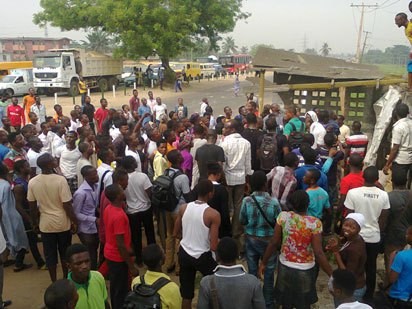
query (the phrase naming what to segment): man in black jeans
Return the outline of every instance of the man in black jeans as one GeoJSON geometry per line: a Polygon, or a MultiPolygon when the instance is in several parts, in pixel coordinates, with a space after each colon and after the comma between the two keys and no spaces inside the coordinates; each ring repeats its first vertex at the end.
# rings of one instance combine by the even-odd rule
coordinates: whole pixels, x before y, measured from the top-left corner
{"type": "Polygon", "coordinates": [[[152,183],[147,175],[138,171],[137,170],[138,165],[135,159],[131,156],[126,156],[121,160],[121,165],[129,174],[129,184],[125,191],[127,206],[126,212],[128,216],[130,225],[133,248],[136,256],[136,265],[143,267],[142,254],[142,223],[146,234],[147,245],[155,244],[155,237],[153,219],[153,213],[151,205],[151,191],[152,183]]]}

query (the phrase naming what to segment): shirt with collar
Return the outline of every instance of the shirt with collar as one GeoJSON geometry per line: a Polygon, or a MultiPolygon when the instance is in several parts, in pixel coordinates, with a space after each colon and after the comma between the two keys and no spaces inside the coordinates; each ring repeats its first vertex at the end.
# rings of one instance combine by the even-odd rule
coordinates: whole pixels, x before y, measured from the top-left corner
{"type": "Polygon", "coordinates": [[[98,202],[97,193],[97,189],[98,185],[96,183],[92,186],[88,183],[85,180],[76,191],[73,196],[73,209],[76,216],[78,220],[78,232],[88,234],[97,234],[96,219],[96,209],[98,202]]]}
{"type": "Polygon", "coordinates": [[[200,309],[207,309],[212,308],[212,303],[211,280],[214,279],[216,287],[219,304],[221,308],[254,309],[265,309],[266,307],[260,282],[255,276],[247,273],[242,265],[236,265],[230,266],[218,265],[213,275],[206,276],[201,280],[197,308],[200,309]]]}
{"type": "Polygon", "coordinates": [[[236,133],[229,135],[225,137],[224,141],[219,145],[223,148],[225,155],[224,171],[225,173],[227,184],[231,186],[245,184],[246,182],[246,175],[252,175],[253,171],[251,167],[251,145],[246,139],[242,138],[240,134],[236,133]]]}
{"type": "Polygon", "coordinates": [[[76,288],[79,298],[75,308],[78,309],[101,309],[105,308],[105,302],[107,301],[108,295],[106,286],[104,278],[99,272],[95,271],[90,271],[89,277],[87,282],[83,284],[75,282],[72,277],[71,271],[68,275],[68,280],[72,281],[76,288]]]}
{"type": "Polygon", "coordinates": [[[34,113],[38,116],[38,119],[39,123],[45,122],[46,120],[46,109],[44,105],[42,104],[39,105],[35,104],[31,106],[30,111],[34,113]]]}

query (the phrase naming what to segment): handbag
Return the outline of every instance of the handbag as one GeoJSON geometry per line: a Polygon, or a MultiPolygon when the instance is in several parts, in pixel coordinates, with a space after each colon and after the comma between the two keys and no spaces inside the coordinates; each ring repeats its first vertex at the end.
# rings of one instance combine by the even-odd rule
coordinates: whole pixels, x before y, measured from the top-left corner
{"type": "Polygon", "coordinates": [[[267,223],[274,229],[275,225],[271,222],[270,222],[260,205],[255,197],[256,196],[251,195],[251,197],[255,203],[259,211],[267,223]]]}

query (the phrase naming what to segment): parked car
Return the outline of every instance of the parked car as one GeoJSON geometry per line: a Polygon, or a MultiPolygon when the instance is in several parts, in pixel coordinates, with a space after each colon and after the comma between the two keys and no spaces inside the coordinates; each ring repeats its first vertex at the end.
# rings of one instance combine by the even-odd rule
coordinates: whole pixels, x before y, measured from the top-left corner
{"type": "Polygon", "coordinates": [[[223,65],[218,64],[214,64],[215,73],[215,77],[220,75],[225,76],[227,73],[226,69],[221,66],[223,65]]]}

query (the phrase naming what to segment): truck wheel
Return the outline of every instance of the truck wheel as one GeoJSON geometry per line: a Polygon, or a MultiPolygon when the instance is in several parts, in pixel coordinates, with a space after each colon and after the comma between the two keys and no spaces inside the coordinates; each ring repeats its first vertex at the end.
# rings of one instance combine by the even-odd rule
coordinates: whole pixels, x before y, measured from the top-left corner
{"type": "Polygon", "coordinates": [[[117,87],[119,83],[118,79],[114,77],[111,77],[109,80],[109,89],[112,89],[113,85],[117,87]]]}
{"type": "Polygon", "coordinates": [[[77,96],[79,94],[79,90],[78,81],[76,80],[72,80],[70,84],[69,93],[70,96],[77,96]]]}
{"type": "Polygon", "coordinates": [[[108,90],[108,83],[107,79],[103,78],[101,78],[98,82],[98,83],[100,90],[100,91],[105,92],[108,90]]]}
{"type": "Polygon", "coordinates": [[[14,90],[10,88],[7,89],[3,92],[9,96],[13,96],[14,94],[14,90]]]}

